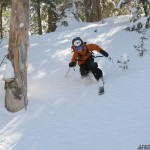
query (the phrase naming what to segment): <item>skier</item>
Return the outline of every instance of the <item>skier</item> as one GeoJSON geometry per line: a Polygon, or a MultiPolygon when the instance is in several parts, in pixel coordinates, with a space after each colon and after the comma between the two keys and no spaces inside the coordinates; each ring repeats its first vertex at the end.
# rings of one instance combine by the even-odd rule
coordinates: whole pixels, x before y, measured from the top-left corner
{"type": "Polygon", "coordinates": [[[93,54],[92,56],[93,52],[91,52],[95,50],[99,52],[104,56],[107,57],[110,55],[100,47],[98,45],[94,44],[86,44],[86,42],[82,42],[84,41],[79,37],[77,37],[72,40],[72,47],[71,47],[73,50],[73,54],[70,64],[69,62],[69,67],[75,67],[78,61],[78,64],[80,69],[80,73],[82,78],[88,76],[89,72],[93,72],[92,73],[97,81],[99,81],[100,77],[103,81],[103,73],[102,71],[98,66],[97,62],[94,62],[94,58],[93,54]]]}

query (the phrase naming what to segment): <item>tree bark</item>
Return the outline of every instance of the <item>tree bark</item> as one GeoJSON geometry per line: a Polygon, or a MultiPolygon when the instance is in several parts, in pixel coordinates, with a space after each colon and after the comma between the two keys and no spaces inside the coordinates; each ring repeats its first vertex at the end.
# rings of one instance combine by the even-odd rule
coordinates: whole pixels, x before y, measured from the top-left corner
{"type": "Polygon", "coordinates": [[[88,22],[93,22],[93,18],[92,9],[93,6],[91,5],[93,4],[92,1],[93,0],[87,0],[89,1],[85,0],[84,0],[85,14],[85,20],[88,22]]]}
{"type": "MultiPolygon", "coordinates": [[[[52,32],[54,32],[57,26],[56,25],[56,15],[51,9],[51,7],[48,7],[48,26],[47,33],[52,32]]],[[[49,3],[49,5],[50,5],[50,4],[49,3]]]]}
{"type": "Polygon", "coordinates": [[[100,0],[87,0],[89,1],[84,0],[85,14],[85,19],[87,22],[91,22],[100,21],[102,18],[102,9],[100,4],[100,0]]]}
{"type": "Polygon", "coordinates": [[[40,5],[40,1],[38,0],[37,3],[37,14],[38,28],[38,34],[41,35],[42,35],[42,24],[41,21],[42,23],[41,18],[41,14],[40,7],[41,9],[40,5]]]}
{"type": "Polygon", "coordinates": [[[147,7],[148,1],[146,0],[140,0],[143,6],[144,12],[146,17],[147,15],[148,17],[148,5],[147,7]]]}
{"type": "Polygon", "coordinates": [[[27,58],[27,53],[29,42],[28,32],[29,26],[29,0],[12,0],[12,4],[11,15],[10,24],[9,43],[9,49],[8,47],[9,53],[9,58],[12,63],[14,69],[14,73],[15,75],[14,80],[10,81],[5,80],[5,91],[6,89],[5,98],[5,105],[7,110],[11,112],[16,112],[24,108],[26,109],[27,107],[28,102],[27,95],[27,64],[26,66],[27,58]]]}
{"type": "Polygon", "coordinates": [[[97,12],[97,21],[100,21],[102,18],[101,11],[100,0],[97,0],[96,2],[97,10],[96,8],[97,12]]]}
{"type": "Polygon", "coordinates": [[[101,9],[100,6],[101,8],[100,4],[100,0],[93,0],[93,9],[92,7],[93,13],[93,21],[100,21],[102,17],[101,13],[101,9]]]}

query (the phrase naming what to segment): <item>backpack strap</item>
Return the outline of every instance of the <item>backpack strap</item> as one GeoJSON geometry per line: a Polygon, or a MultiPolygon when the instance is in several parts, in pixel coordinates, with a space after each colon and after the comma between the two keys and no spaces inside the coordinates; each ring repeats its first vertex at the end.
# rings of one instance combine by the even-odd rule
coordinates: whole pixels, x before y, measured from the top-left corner
{"type": "Polygon", "coordinates": [[[71,50],[73,51],[70,52],[74,52],[75,51],[73,46],[71,46],[71,50]]]}

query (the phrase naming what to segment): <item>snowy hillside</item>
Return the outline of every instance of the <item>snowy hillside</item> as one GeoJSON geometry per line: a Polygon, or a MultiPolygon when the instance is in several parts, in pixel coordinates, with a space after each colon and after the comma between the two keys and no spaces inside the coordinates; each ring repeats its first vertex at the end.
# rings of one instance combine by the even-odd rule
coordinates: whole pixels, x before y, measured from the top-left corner
{"type": "MultiPolygon", "coordinates": [[[[145,41],[145,47],[147,50],[142,58],[132,45],[139,45],[140,37],[137,32],[128,32],[123,30],[128,24],[128,17],[123,17],[105,19],[103,22],[91,23],[75,23],[71,26],[65,29],[59,29],[59,31],[41,36],[34,36],[30,37],[30,45],[28,55],[28,95],[29,103],[27,111],[23,110],[16,113],[9,113],[4,106],[4,82],[2,81],[4,69],[4,64],[0,68],[0,150],[105,150],[136,150],[141,145],[150,145],[150,96],[149,94],[150,88],[150,30],[148,30],[146,35],[149,39],[145,41]],[[81,79],[79,72],[79,67],[70,70],[67,80],[64,76],[67,72],[69,64],[72,54],[70,49],[72,38],[79,36],[89,43],[94,43],[99,45],[108,52],[113,62],[104,57],[99,58],[95,58],[99,66],[104,71],[105,89],[105,95],[98,96],[98,85],[92,76],[86,79],[81,79]],[[119,68],[120,64],[116,61],[122,59],[121,56],[128,56],[129,61],[127,71],[119,68]]],[[[0,49],[0,59],[1,61],[8,48],[7,40],[3,40],[0,49]]],[[[99,55],[97,52],[95,55],[99,55]]]]}

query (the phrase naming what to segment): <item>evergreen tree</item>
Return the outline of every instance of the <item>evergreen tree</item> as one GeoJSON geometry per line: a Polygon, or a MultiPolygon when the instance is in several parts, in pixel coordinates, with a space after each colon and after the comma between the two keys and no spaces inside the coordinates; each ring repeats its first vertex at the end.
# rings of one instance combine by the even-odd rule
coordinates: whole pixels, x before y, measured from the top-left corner
{"type": "Polygon", "coordinates": [[[30,15],[30,33],[33,34],[37,34],[42,35],[42,31],[41,16],[41,7],[42,1],[40,0],[31,0],[31,4],[30,6],[31,10],[30,15]]]}
{"type": "MultiPolygon", "coordinates": [[[[1,0],[0,3],[0,39],[2,39],[4,35],[3,36],[4,28],[4,24],[3,26],[4,19],[3,18],[5,17],[3,12],[5,12],[3,11],[7,9],[6,8],[10,6],[10,0],[1,0]]],[[[7,17],[8,19],[9,14],[7,17]]],[[[6,20],[8,20],[7,18],[6,20]]],[[[5,27],[6,27],[6,26],[5,25],[5,27]]]]}
{"type": "Polygon", "coordinates": [[[80,21],[80,20],[77,9],[76,4],[78,4],[73,1],[70,2],[69,0],[68,3],[64,5],[61,5],[60,9],[59,7],[60,12],[59,17],[60,15],[59,20],[57,23],[57,27],[60,28],[58,27],[70,26],[68,25],[75,21],[80,21]]]}
{"type": "Polygon", "coordinates": [[[131,23],[127,29],[127,30],[131,31],[135,30],[139,30],[145,28],[149,28],[150,26],[150,0],[120,0],[117,6],[117,8],[121,9],[123,7],[128,4],[129,4],[130,7],[127,8],[130,8],[130,11],[132,14],[131,20],[130,18],[131,23]],[[141,14],[144,13],[144,16],[141,14]]]}
{"type": "Polygon", "coordinates": [[[46,5],[47,7],[48,12],[47,10],[48,14],[47,12],[47,19],[48,17],[47,21],[48,27],[47,28],[47,32],[46,30],[47,33],[55,31],[56,27],[57,27],[56,24],[58,19],[57,6],[57,5],[59,1],[56,2],[55,0],[51,0],[50,2],[50,0],[46,2],[48,4],[46,5]]]}

